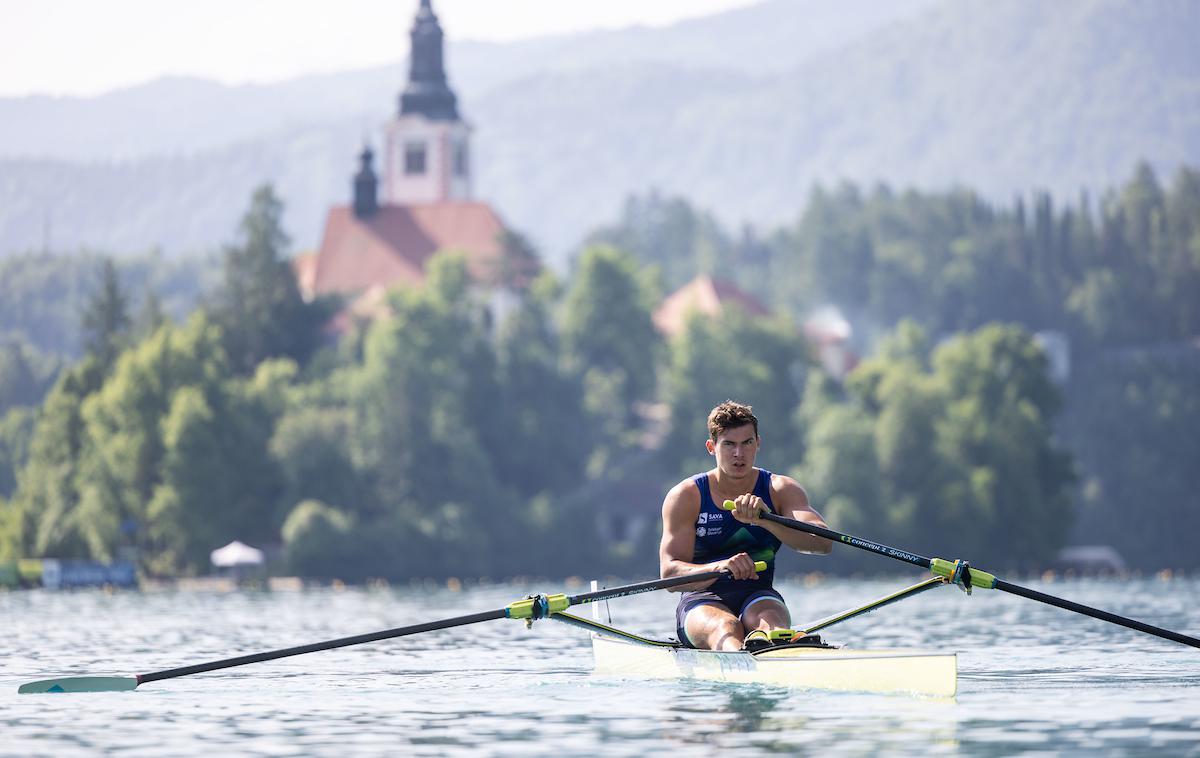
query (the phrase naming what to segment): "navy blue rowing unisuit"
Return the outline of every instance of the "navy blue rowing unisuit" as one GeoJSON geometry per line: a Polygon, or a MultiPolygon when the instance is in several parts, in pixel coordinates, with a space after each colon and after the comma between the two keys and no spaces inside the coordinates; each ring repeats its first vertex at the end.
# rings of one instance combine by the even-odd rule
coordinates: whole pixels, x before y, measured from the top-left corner
{"type": "MultiPolygon", "coordinates": [[[[739,616],[752,603],[767,596],[782,601],[782,597],[772,587],[775,556],[782,543],[766,529],[737,521],[730,512],[719,508],[713,499],[707,474],[703,473],[692,478],[700,492],[700,506],[695,526],[696,537],[692,563],[703,564],[728,558],[745,551],[754,561],[765,561],[768,568],[752,580],[719,579],[706,589],[683,593],[677,607],[677,631],[681,642],[691,645],[684,630],[686,613],[695,607],[707,603],[720,603],[739,616]]],[[[753,494],[761,498],[771,512],[775,512],[770,492],[771,472],[764,469],[758,469],[758,475],[753,494]]]]}

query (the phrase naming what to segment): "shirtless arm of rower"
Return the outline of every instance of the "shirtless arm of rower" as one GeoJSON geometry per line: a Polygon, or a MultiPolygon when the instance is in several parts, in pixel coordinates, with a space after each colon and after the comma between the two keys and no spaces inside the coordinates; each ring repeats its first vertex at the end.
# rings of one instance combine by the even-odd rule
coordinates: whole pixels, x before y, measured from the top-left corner
{"type": "MultiPolygon", "coordinates": [[[[660,546],[660,577],[667,578],[692,573],[728,569],[735,579],[752,579],[758,577],[749,555],[744,552],[723,560],[705,564],[697,564],[690,562],[694,553],[696,521],[700,506],[700,493],[690,480],[686,480],[673,487],[668,493],[662,506],[663,534],[660,546]]],[[[680,592],[702,589],[712,584],[715,580],[674,587],[671,591],[680,592]]]]}
{"type": "MultiPolygon", "coordinates": [[[[757,513],[766,507],[761,499],[753,495],[744,495],[736,498],[737,509],[732,513],[736,519],[765,529],[789,546],[800,552],[815,554],[829,554],[832,550],[832,542],[825,538],[812,535],[771,522],[758,519],[757,513]]],[[[818,512],[810,506],[805,490],[791,477],[775,474],[771,480],[771,497],[778,515],[822,527],[828,526],[818,512]]]]}

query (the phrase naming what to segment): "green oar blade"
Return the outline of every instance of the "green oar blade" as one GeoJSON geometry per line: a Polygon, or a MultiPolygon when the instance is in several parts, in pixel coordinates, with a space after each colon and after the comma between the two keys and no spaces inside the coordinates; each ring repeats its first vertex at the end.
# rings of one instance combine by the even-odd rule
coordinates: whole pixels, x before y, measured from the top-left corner
{"type": "Polygon", "coordinates": [[[129,691],[134,690],[138,685],[138,679],[131,677],[111,677],[85,676],[83,677],[66,677],[41,680],[27,683],[20,686],[17,693],[53,693],[62,692],[67,693],[129,691]]]}

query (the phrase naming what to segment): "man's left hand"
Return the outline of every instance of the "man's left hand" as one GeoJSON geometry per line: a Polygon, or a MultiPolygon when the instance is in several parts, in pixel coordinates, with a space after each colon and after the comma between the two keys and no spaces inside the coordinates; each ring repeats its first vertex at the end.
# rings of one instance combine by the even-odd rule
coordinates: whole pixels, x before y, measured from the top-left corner
{"type": "Polygon", "coordinates": [[[737,497],[734,501],[736,507],[732,512],[733,516],[737,521],[754,525],[758,524],[760,511],[765,510],[765,504],[761,498],[752,494],[746,494],[737,497]]]}

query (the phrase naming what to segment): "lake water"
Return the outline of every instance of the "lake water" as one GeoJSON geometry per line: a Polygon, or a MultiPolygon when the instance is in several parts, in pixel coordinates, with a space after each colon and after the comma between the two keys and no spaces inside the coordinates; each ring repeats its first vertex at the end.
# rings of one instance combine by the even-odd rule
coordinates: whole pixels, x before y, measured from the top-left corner
{"type": "MultiPolygon", "coordinates": [[[[501,620],[142,685],[135,692],[62,695],[16,695],[19,683],[59,675],[128,675],[499,608],[533,591],[582,593],[559,582],[494,586],[463,589],[328,589],[281,593],[0,592],[0,754],[25,756],[118,753],[125,755],[694,755],[829,754],[858,755],[1200,755],[1200,651],[999,592],[938,589],[823,632],[826,638],[855,647],[904,646],[958,651],[959,695],[953,700],[781,690],[763,686],[605,678],[593,675],[586,633],[546,620],[527,630],[522,622],[501,620]]],[[[1196,636],[1200,634],[1200,579],[1024,582],[1044,591],[1196,636]]],[[[827,580],[812,584],[780,583],[797,620],[814,620],[918,580],[916,573],[891,580],[827,580]]],[[[658,592],[610,602],[614,623],[658,637],[672,633],[674,595],[658,592]]]]}

